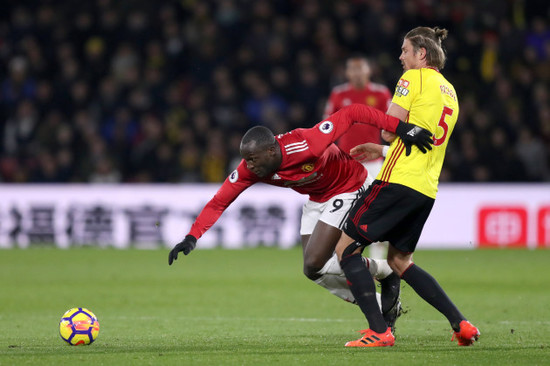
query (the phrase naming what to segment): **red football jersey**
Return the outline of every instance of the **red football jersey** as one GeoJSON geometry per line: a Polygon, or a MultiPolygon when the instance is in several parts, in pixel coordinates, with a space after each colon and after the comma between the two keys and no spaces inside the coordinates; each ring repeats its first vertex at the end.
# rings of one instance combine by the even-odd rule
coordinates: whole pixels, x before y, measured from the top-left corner
{"type": "Polygon", "coordinates": [[[333,143],[355,123],[364,123],[371,124],[394,133],[399,120],[367,106],[357,104],[353,104],[330,116],[330,120],[325,119],[312,128],[308,129],[296,129],[285,134],[276,136],[282,155],[282,161],[280,167],[271,176],[262,178],[257,176],[247,168],[246,162],[242,160],[237,169],[232,172],[214,196],[205,206],[193,224],[189,233],[198,239],[214,224],[223,212],[245,189],[258,182],[292,189],[299,193],[308,195],[313,202],[324,202],[336,195],[357,190],[361,187],[367,176],[367,172],[362,165],[340,150],[333,143]]]}
{"type": "MultiPolygon", "coordinates": [[[[324,118],[325,118],[344,107],[354,103],[364,104],[375,108],[386,113],[392,98],[392,94],[388,88],[384,85],[370,82],[364,89],[356,89],[349,83],[339,85],[333,88],[326,106],[324,118]]],[[[381,143],[380,129],[375,126],[363,124],[356,124],[349,129],[336,143],[342,150],[348,153],[354,147],[360,144],[368,142],[381,143]]]]}

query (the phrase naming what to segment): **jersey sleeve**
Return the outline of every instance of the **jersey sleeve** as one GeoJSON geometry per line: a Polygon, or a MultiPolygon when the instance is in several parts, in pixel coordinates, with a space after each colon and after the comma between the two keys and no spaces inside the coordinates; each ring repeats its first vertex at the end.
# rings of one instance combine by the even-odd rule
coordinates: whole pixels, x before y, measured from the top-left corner
{"type": "Polygon", "coordinates": [[[401,77],[397,84],[392,101],[392,102],[409,111],[410,111],[411,105],[416,96],[420,91],[422,86],[421,84],[420,69],[413,69],[405,72],[401,77]]]}
{"type": "Polygon", "coordinates": [[[308,144],[311,151],[315,156],[320,156],[329,145],[334,142],[348,130],[354,123],[360,123],[372,125],[390,132],[395,132],[400,119],[388,115],[372,107],[361,104],[352,104],[341,109],[313,127],[314,128],[301,130],[302,135],[308,140],[308,144]]]}
{"type": "Polygon", "coordinates": [[[214,224],[229,205],[246,189],[258,181],[256,180],[245,166],[244,160],[242,160],[238,167],[228,176],[220,188],[214,196],[205,206],[200,213],[195,221],[192,225],[188,235],[192,235],[198,239],[214,224]]]}

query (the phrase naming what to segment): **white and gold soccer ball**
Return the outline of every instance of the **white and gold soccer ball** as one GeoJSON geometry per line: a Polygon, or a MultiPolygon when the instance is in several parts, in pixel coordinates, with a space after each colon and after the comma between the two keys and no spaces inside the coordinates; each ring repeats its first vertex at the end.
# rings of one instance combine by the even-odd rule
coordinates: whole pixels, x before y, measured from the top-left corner
{"type": "Polygon", "coordinates": [[[95,341],[99,333],[99,323],[96,316],[89,310],[85,308],[73,308],[64,313],[60,321],[59,328],[61,338],[68,344],[73,346],[80,345],[89,345],[95,341]]]}

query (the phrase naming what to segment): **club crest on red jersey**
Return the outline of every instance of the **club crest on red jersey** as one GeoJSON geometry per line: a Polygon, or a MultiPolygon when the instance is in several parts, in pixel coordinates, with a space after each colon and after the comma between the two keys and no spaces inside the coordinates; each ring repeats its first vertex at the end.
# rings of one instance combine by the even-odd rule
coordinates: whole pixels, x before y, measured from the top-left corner
{"type": "Polygon", "coordinates": [[[365,104],[369,106],[376,106],[378,101],[377,98],[371,95],[370,95],[366,97],[366,99],[365,104]]]}
{"type": "Polygon", "coordinates": [[[307,164],[303,164],[301,168],[302,170],[302,171],[306,172],[310,172],[314,170],[314,164],[312,163],[305,163],[307,164]]]}
{"type": "Polygon", "coordinates": [[[231,183],[235,183],[238,179],[238,172],[239,171],[235,170],[229,175],[229,180],[231,183]]]}
{"type": "Polygon", "coordinates": [[[322,122],[319,126],[319,130],[323,133],[326,134],[330,133],[333,129],[334,127],[332,122],[327,120],[327,121],[322,122]]]}

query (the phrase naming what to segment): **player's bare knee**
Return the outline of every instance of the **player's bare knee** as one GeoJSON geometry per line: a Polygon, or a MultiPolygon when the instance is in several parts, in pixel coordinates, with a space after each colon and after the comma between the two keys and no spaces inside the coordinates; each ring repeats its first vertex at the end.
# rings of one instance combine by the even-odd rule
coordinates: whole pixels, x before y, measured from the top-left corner
{"type": "Polygon", "coordinates": [[[389,258],[388,256],[387,261],[387,262],[391,269],[400,276],[401,274],[399,270],[399,267],[396,262],[394,258],[389,258]]]}
{"type": "Polygon", "coordinates": [[[309,279],[314,281],[315,280],[317,279],[322,276],[319,274],[320,268],[308,267],[307,268],[304,264],[303,272],[305,276],[309,279]]]}
{"type": "Polygon", "coordinates": [[[315,280],[320,277],[320,274],[318,273],[323,267],[325,263],[319,263],[319,261],[315,258],[309,257],[304,258],[303,272],[306,277],[312,280],[315,280]]]}
{"type": "Polygon", "coordinates": [[[407,261],[403,261],[402,259],[394,257],[395,256],[388,256],[387,261],[387,262],[390,267],[397,275],[401,276],[404,271],[412,262],[408,260],[407,261]]]}
{"type": "Polygon", "coordinates": [[[341,252],[342,253],[338,256],[340,261],[344,258],[355,254],[362,254],[364,247],[358,242],[354,241],[346,246],[341,252]]]}

